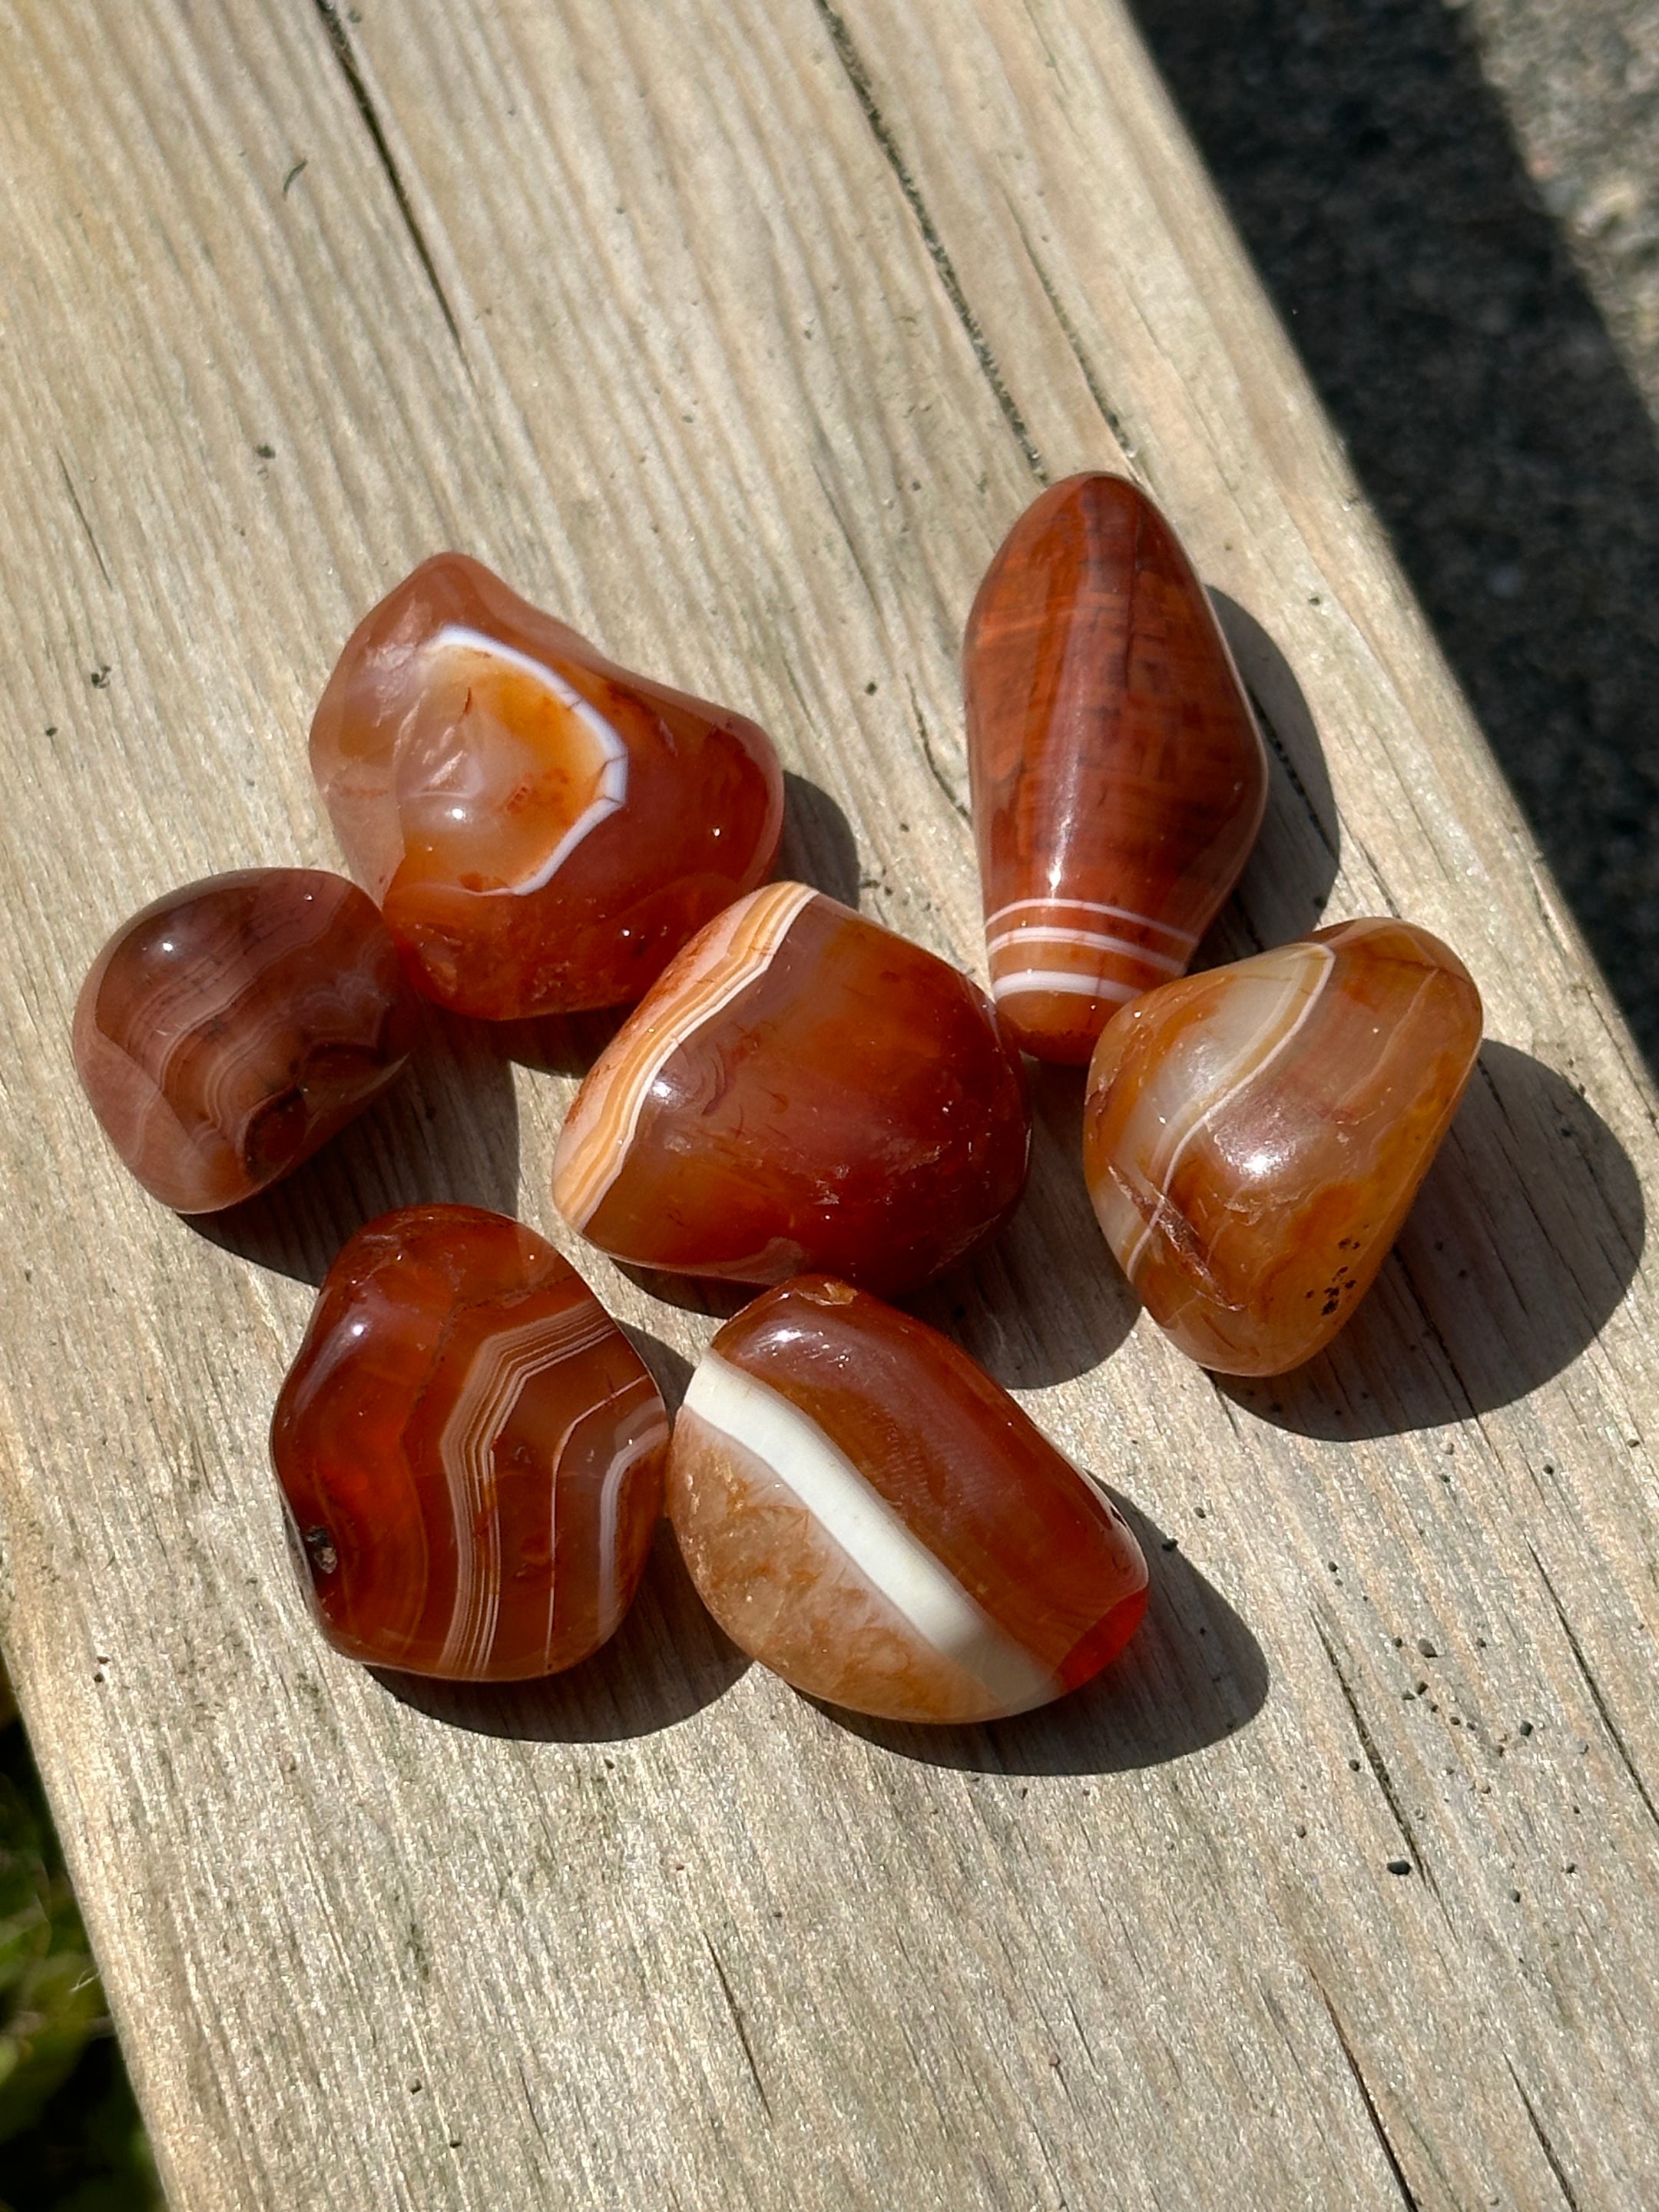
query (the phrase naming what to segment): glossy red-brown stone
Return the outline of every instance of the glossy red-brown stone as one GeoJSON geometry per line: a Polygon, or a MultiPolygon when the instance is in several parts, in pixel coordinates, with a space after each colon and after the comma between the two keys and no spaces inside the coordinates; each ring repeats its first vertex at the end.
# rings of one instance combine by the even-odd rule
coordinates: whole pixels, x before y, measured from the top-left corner
{"type": "Polygon", "coordinates": [[[595,1063],[573,1106],[556,1152],[553,1195],[568,1221],[616,1258],[653,1268],[765,1284],[818,1267],[886,1292],[916,1286],[960,1258],[998,1225],[1018,1199],[1026,1173],[1030,1127],[1023,1076],[982,992],[942,959],[801,884],[776,883],[732,908],[686,948],[595,1063]]]}
{"type": "Polygon", "coordinates": [[[270,1443],[300,1577],[325,1638],[362,1662],[448,1679],[507,1681],[557,1672],[586,1657],[612,1633],[635,1595],[659,1511],[667,1423],[660,1396],[638,1355],[578,1275],[545,1241],[518,1222],[468,1206],[405,1207],[368,1224],[347,1243],[329,1273],[276,1409],[270,1443]]]}
{"type": "Polygon", "coordinates": [[[352,871],[379,902],[422,991],[470,1015],[504,1019],[632,1003],[698,927],[770,874],[781,829],[782,777],[769,738],[746,718],[617,668],[568,626],[525,602],[480,563],[453,552],[426,561],[370,613],[349,639],[315,714],[311,762],[352,871]]]}
{"type": "Polygon", "coordinates": [[[183,1213],[215,1211],[253,1195],[307,1158],[398,1078],[413,1046],[417,1015],[393,944],[371,901],[343,878],[310,869],[252,869],[215,877],[166,895],[125,923],[103,948],[82,988],[74,1019],[73,1049],[78,1075],[98,1117],[127,1166],[155,1197],[183,1213]]]}
{"type": "Polygon", "coordinates": [[[1026,1711],[1088,1680],[1127,1643],[1146,1609],[1148,1574],[1135,1539],[1103,1493],[1053,1448],[1006,1393],[948,1339],[877,1300],[824,1276],[805,1276],[766,1294],[720,1330],[696,1370],[676,1423],[669,1463],[669,1512],[690,1574],[708,1607],[737,1644],[804,1692],[861,1711],[908,1721],[964,1722],[1026,1711]]]}
{"type": "Polygon", "coordinates": [[[1277,1375],[1312,1357],[1345,1322],[1379,1269],[1454,1114],[1480,1045],[1481,1006],[1475,987],[1458,957],[1426,931],[1392,919],[1363,919],[1320,931],[1310,939],[1167,985],[1124,1008],[1101,1036],[1089,1073],[1084,1141],[1085,1176],[1105,1237],[1150,1312],[1185,1352],[1211,1369],[1246,1375],[1277,1375]]]}
{"type": "Polygon", "coordinates": [[[1081,1064],[1120,1004],[1181,974],[1242,869],[1260,826],[1267,791],[1267,760],[1245,696],[1205,591],[1164,518],[1133,483],[1108,474],[1072,477],[1045,492],[1016,524],[984,578],[969,617],[964,653],[969,761],[993,995],[1022,1047],[1042,1059],[1081,1064]]]}

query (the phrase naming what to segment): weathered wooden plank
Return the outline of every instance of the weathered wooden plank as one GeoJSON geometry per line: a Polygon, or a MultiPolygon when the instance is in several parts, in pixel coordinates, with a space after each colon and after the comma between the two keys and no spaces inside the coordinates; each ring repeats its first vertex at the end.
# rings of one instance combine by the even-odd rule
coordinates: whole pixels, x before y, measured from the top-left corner
{"type": "MultiPolygon", "coordinates": [[[[1653,1109],[1624,1037],[1121,13],[1068,0],[738,0],[281,8],[271,0],[15,0],[0,13],[0,147],[15,240],[0,276],[0,591],[10,617],[3,877],[15,947],[0,994],[9,1243],[0,1497],[7,1644],[178,2205],[817,2205],[1638,2203],[1653,2192],[1655,2033],[1654,1306],[1641,1255],[1653,1109]],[[104,931],[165,884],[246,860],[333,857],[302,762],[308,708],[354,615],[426,550],[460,543],[630,660],[757,713],[798,771],[792,864],[963,961],[978,961],[955,659],[963,612],[988,552],[1042,475],[1127,456],[1171,510],[1219,590],[1280,764],[1264,847],[1219,941],[1282,938],[1314,918],[1398,905],[1466,951],[1492,1012],[1483,1075],[1378,1291],[1328,1360],[1273,1389],[1217,1389],[1138,1325],[1089,1219],[1073,1167],[1076,1081],[1045,1079],[1034,1193],[1000,1249],[925,1301],[1146,1515],[1159,1588],[1149,1633],[1109,1686],[1022,1723],[946,1737],[840,1725],[740,1665],[664,1558],[619,1648],[574,1680],[506,1698],[404,1701],[319,1650],[289,1584],[262,1445],[265,1412],[331,1244],[370,1211],[413,1195],[463,1195],[550,1221],[546,1167],[580,1040],[548,1033],[516,1071],[477,1034],[434,1031],[417,1081],[252,1219],[202,1236],[151,1208],[106,1156],[68,1073],[66,1011],[104,931]]],[[[672,1382],[708,1324],[587,1262],[672,1382]]]]}

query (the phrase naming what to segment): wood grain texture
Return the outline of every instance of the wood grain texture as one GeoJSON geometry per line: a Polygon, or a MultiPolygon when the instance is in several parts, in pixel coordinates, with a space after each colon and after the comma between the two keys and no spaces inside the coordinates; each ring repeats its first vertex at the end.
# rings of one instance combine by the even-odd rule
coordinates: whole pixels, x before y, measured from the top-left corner
{"type": "MultiPolygon", "coordinates": [[[[0,599],[3,604],[5,1361],[0,1370],[0,1626],[177,2208],[842,2207],[1642,2206],[1659,2193],[1659,1810],[1656,1313],[1641,1190],[1659,1152],[1645,1079],[1115,0],[0,0],[0,168],[11,222],[0,288],[0,599]],[[1399,909],[1457,946],[1486,994],[1493,1042],[1394,1260],[1329,1357],[1276,1385],[1216,1387],[1139,1322],[1091,1220],[1076,1164],[1079,1079],[1044,1076],[1034,1190],[999,1249],[921,1302],[1138,1509],[1157,1583],[1147,1632],[1113,1678],[1047,1715],[946,1736],[839,1723],[740,1662],[703,1619],[665,1551],[613,1652],[545,1691],[407,1698],[321,1650],[289,1579],[263,1438],[270,1402],[331,1250],[367,1214],[422,1197],[512,1206],[550,1233],[550,1150],[590,1032],[545,1024],[512,1042],[434,1022],[416,1078],[278,1195],[200,1232],[151,1206],[110,1158],[71,1080],[67,1021],[78,978],[115,921],[170,884],[228,866],[335,860],[302,745],[310,708],[351,623],[423,554],[459,544],[632,665],[756,715],[797,774],[787,865],[977,970],[981,958],[956,657],[984,563],[1042,481],[1127,458],[1186,536],[1270,726],[1276,776],[1262,847],[1212,945],[1228,953],[1355,913],[1399,909]]],[[[574,1252],[672,1389],[711,1324],[574,1252]]]]}

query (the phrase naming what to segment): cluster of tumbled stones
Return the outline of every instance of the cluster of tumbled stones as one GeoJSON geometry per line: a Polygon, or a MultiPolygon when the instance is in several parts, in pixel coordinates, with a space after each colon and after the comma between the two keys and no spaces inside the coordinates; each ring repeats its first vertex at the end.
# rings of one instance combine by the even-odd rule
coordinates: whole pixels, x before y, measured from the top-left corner
{"type": "Polygon", "coordinates": [[[1425,932],[1395,920],[1355,921],[1228,967],[1184,973],[1257,835],[1267,782],[1261,739],[1207,598],[1165,521],[1132,483],[1092,474],[1055,485],[1015,525],[975,600],[965,647],[968,727],[992,995],[936,956],[802,884],[775,881],[783,786],[771,741],[745,718],[628,673],[463,556],[427,561],[369,615],[348,642],[313,723],[312,764],[359,887],[315,870],[244,870],[168,895],[118,930],[89,972],[75,1016],[76,1068],[106,1133],[147,1189],[183,1213],[233,1206],[287,1174],[398,1078],[416,1033],[416,994],[485,1020],[632,1006],[578,1091],[556,1148],[552,1195],[569,1227],[623,1263],[755,1285],[763,1292],[714,1335],[672,1423],[640,1356],[571,1266],[523,1224],[467,1206],[411,1206],[368,1224],[337,1255],[277,1402],[271,1448],[301,1578],[325,1635],[356,1660],[447,1679],[505,1681],[556,1673],[602,1645],[632,1602],[664,1501],[695,1585],[733,1640],[807,1693],[887,1718],[964,1723],[1028,1710],[1090,1679],[1124,1647],[1146,1609],[1147,1566],[1117,1510],[957,1345],[892,1305],[993,1237],[1022,1194],[1031,1130],[1022,1054],[1088,1066],[1084,1173],[1105,1238],[1153,1318],[1206,1367],[1277,1374],[1321,1349],[1374,1278],[1455,1109],[1480,1042],[1480,1000],[1461,963],[1425,932]]]}

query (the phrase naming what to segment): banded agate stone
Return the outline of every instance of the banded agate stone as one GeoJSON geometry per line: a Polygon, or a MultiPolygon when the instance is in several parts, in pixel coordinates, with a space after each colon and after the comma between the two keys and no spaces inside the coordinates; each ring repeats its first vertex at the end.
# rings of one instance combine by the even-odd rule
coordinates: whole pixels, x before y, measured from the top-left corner
{"type": "Polygon", "coordinates": [[[765,1294],[721,1328],[696,1370],[675,1426],[668,1467],[668,1510],[690,1573],[708,1608],[738,1644],[805,1693],[890,1720],[948,1723],[990,1719],[1038,1706],[1089,1680],[1125,1646],[1147,1602],[1147,1569],[1134,1539],[1108,1499],[1048,1443],[1013,1401],[960,1349],[921,1323],[833,1279],[811,1274],[765,1294]]]}
{"type": "Polygon", "coordinates": [[[945,961],[802,884],[780,882],[734,905],[685,948],[595,1063],[572,1105],[554,1158],[553,1196],[568,1222],[615,1258],[647,1267],[764,1285],[820,1267],[886,1293],[918,1286],[957,1260],[999,1226],[1021,1194],[1030,1130],[1023,1073],[982,992],[945,961]]]}
{"type": "Polygon", "coordinates": [[[1121,1011],[1101,1036],[1090,1068],[1083,1139],[1086,1180],[1105,1237],[1149,1311],[1182,1350],[1206,1367],[1238,1375],[1278,1375],[1321,1351],[1346,1320],[1380,1268],[1452,1117],[1480,1048],[1482,1014],[1478,992],[1460,960],[1430,933],[1399,921],[1366,918],[1322,930],[1307,939],[1166,986],[1121,1011]]]}
{"type": "Polygon", "coordinates": [[[1259,830],[1267,794],[1267,760],[1246,697],[1205,591],[1165,520],[1134,483],[1111,475],[1075,475],[1046,491],[1014,526],[983,580],[969,618],[964,652],[969,750],[993,995],[1022,1048],[1042,1060],[1081,1064],[1118,1006],[1185,971],[1200,936],[1232,889],[1259,830]]]}
{"type": "Polygon", "coordinates": [[[771,873],[782,824],[782,777],[770,739],[750,720],[617,668],[568,627],[525,602],[479,562],[450,552],[426,561],[370,613],[351,636],[319,703],[311,732],[311,763],[353,874],[373,893],[424,994],[465,1014],[501,1019],[633,1003],[696,929],[771,873]]]}
{"type": "Polygon", "coordinates": [[[252,1197],[310,1156],[397,1079],[413,1048],[418,1018],[392,939],[369,898],[343,878],[319,870],[252,869],[213,877],[165,895],[125,923],[102,948],[79,994],[71,1039],[77,1074],[99,1120],[128,1168],[158,1200],[184,1214],[216,1211],[252,1197]]]}
{"type": "Polygon", "coordinates": [[[472,1206],[434,1204],[402,1208],[368,1224],[347,1242],[329,1273],[275,1410],[270,1444],[299,1576],[325,1638],[338,1650],[362,1662],[453,1680],[507,1681],[556,1673],[586,1658],[612,1634],[635,1595],[659,1510],[668,1425],[660,1395],[637,1353],[574,1270],[541,1237],[518,1222],[472,1206]]]}

